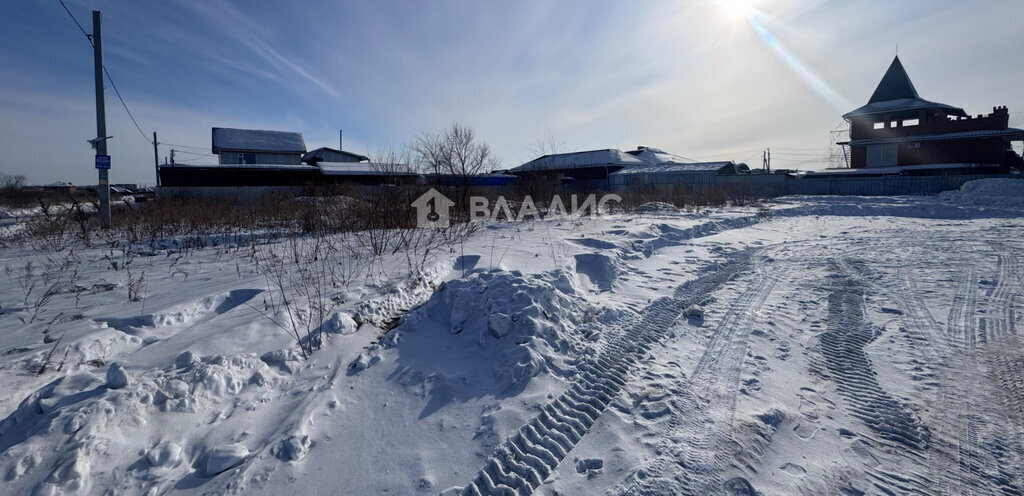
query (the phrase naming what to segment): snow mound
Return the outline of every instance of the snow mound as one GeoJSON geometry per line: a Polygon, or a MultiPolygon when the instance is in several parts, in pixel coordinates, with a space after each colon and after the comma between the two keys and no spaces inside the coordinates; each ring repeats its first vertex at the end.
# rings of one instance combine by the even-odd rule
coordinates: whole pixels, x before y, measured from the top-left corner
{"type": "Polygon", "coordinates": [[[959,190],[940,193],[938,199],[952,203],[976,206],[1007,207],[1024,208],[1024,179],[998,178],[1000,179],[983,179],[967,182],[959,190]]]}
{"type": "MultiPolygon", "coordinates": [[[[565,270],[554,271],[538,276],[527,276],[517,271],[507,272],[495,270],[476,273],[468,278],[450,281],[441,285],[428,301],[405,316],[398,327],[381,340],[380,347],[397,347],[398,369],[405,371],[407,384],[425,384],[432,401],[423,412],[427,415],[451,401],[486,395],[511,395],[522,391],[533,377],[544,370],[565,376],[566,359],[575,355],[584,339],[587,323],[601,320],[605,312],[580,298],[575,275],[565,270]]],[[[350,365],[350,373],[357,373],[387,358],[378,347],[364,353],[350,365]]]]}
{"type": "Polygon", "coordinates": [[[671,215],[676,215],[680,213],[679,209],[673,205],[662,202],[649,202],[641,205],[635,209],[635,213],[640,214],[671,215]]]}
{"type": "MultiPolygon", "coordinates": [[[[6,474],[5,489],[17,494],[53,493],[90,494],[113,484],[125,488],[125,493],[141,494],[145,488],[180,480],[202,468],[206,475],[214,475],[238,465],[248,457],[248,450],[227,440],[213,441],[237,436],[236,428],[220,427],[225,412],[238,411],[234,416],[256,415],[269,394],[283,385],[283,379],[255,354],[197,357],[189,352],[167,367],[132,372],[130,382],[124,368],[112,363],[104,381],[101,370],[58,378],[25,398],[14,412],[0,422],[0,473],[6,474]],[[189,460],[204,460],[194,467],[189,460]]],[[[288,454],[294,459],[301,458],[309,444],[298,442],[288,454]]]]}

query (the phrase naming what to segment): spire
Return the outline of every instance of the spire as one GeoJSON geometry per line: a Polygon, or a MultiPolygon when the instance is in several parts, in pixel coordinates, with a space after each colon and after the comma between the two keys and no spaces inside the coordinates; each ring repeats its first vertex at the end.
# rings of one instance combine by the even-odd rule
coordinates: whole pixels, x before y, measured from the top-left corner
{"type": "Polygon", "coordinates": [[[890,66],[870,99],[869,104],[879,102],[904,99],[918,99],[920,98],[900,60],[897,54],[890,66]]]}

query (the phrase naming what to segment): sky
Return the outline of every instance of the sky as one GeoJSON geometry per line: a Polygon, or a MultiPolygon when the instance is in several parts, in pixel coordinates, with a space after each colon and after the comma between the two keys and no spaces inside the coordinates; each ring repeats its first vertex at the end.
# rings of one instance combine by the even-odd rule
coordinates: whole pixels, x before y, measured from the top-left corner
{"type": "MultiPolygon", "coordinates": [[[[109,84],[105,94],[112,183],[155,183],[152,132],[158,132],[160,162],[175,148],[178,162],[217,163],[210,153],[211,126],[301,131],[309,148],[338,145],[338,130],[344,130],[344,149],[373,156],[406,146],[422,133],[433,133],[457,122],[472,128],[508,169],[536,157],[538,140],[556,141],[562,151],[653,146],[695,160],[736,160],[759,166],[763,148],[772,147],[774,168],[822,169],[833,129],[843,126],[842,114],[865,103],[897,52],[923,98],[963,107],[970,114],[990,113],[995,105],[1010,106],[1011,126],[1024,127],[1024,61],[1024,7],[1019,0],[857,0],[647,0],[387,1],[132,1],[64,0],[69,10],[91,33],[91,10],[102,10],[104,63],[143,132],[136,129],[109,84]]],[[[0,173],[25,175],[30,183],[96,183],[92,149],[86,141],[96,135],[92,47],[57,0],[15,0],[4,4],[0,25],[0,173]]]]}

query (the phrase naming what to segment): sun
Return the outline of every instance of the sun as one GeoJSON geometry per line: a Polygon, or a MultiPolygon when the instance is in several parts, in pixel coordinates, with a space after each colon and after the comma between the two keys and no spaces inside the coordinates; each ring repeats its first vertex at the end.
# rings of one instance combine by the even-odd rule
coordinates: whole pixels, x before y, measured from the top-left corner
{"type": "Polygon", "coordinates": [[[735,20],[748,18],[756,12],[756,6],[757,0],[717,0],[718,5],[722,8],[727,15],[735,20]]]}

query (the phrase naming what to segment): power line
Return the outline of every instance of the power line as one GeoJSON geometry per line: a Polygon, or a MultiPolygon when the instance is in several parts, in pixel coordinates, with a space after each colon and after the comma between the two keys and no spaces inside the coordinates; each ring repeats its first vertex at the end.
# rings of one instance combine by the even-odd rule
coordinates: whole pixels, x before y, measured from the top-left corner
{"type": "Polygon", "coordinates": [[[134,125],[144,139],[151,145],[152,141],[141,128],[132,114],[121,95],[112,78],[104,64],[103,70],[116,94],[134,125]]]}
{"type": "Polygon", "coordinates": [[[209,147],[200,147],[194,146],[184,145],[169,143],[162,143],[162,144],[175,147],[191,149],[202,150],[208,150],[211,148],[209,147]]]}
{"type": "MultiPolygon", "coordinates": [[[[140,134],[149,144],[153,144],[152,141],[141,128],[126,104],[104,63],[102,68],[111,86],[114,90],[116,95],[136,128],[140,134]]],[[[95,46],[91,35],[87,33],[77,19],[67,7],[63,0],[58,0],[61,5],[71,18],[76,25],[87,39],[91,46],[95,46]]]]}
{"type": "Polygon", "coordinates": [[[82,26],[66,6],[62,0],[58,0],[64,9],[72,19],[81,31],[86,37],[91,46],[93,44],[91,35],[86,32],[82,26]]]}

